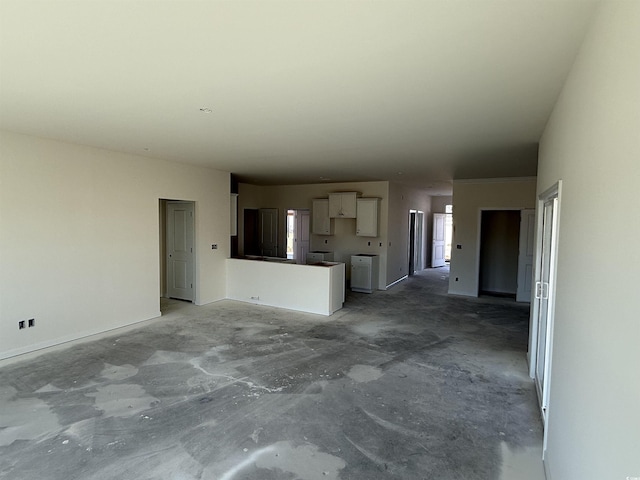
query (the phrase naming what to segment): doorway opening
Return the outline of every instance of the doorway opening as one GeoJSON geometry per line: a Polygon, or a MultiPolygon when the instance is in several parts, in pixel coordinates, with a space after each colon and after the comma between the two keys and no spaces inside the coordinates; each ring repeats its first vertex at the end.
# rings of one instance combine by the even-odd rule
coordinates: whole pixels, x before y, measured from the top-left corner
{"type": "Polygon", "coordinates": [[[480,245],[480,260],[478,294],[513,298],[515,301],[517,289],[519,243],[520,221],[520,210],[483,210],[481,214],[480,245]]]}
{"type": "Polygon", "coordinates": [[[260,255],[259,224],[259,209],[253,209],[245,208],[243,212],[243,227],[244,231],[243,242],[243,249],[244,255],[260,255]]]}
{"type": "Polygon", "coordinates": [[[305,264],[310,245],[310,211],[307,209],[287,209],[286,234],[286,255],[287,259],[294,259],[299,264],[305,264]]]}
{"type": "Polygon", "coordinates": [[[444,258],[446,263],[449,263],[451,259],[451,253],[453,233],[453,205],[445,205],[445,223],[444,227],[445,241],[444,258]]]}
{"type": "Polygon", "coordinates": [[[294,259],[294,250],[295,228],[295,210],[287,209],[286,226],[286,255],[287,259],[294,259]]]}
{"type": "Polygon", "coordinates": [[[159,215],[160,271],[159,286],[161,298],[180,300],[194,303],[196,299],[195,252],[195,202],[178,200],[159,199],[159,215]]]}
{"type": "Polygon", "coordinates": [[[244,237],[243,247],[245,256],[252,255],[259,256],[278,257],[278,210],[273,208],[249,209],[245,208],[243,217],[244,237]]]}
{"type": "Polygon", "coordinates": [[[485,295],[510,298],[523,303],[530,303],[532,294],[533,268],[533,253],[535,226],[535,209],[482,209],[480,213],[478,247],[478,295],[485,295]]]}
{"type": "Polygon", "coordinates": [[[445,213],[433,213],[432,243],[431,256],[431,268],[444,267],[451,260],[451,247],[453,230],[452,205],[445,205],[445,213]]]}

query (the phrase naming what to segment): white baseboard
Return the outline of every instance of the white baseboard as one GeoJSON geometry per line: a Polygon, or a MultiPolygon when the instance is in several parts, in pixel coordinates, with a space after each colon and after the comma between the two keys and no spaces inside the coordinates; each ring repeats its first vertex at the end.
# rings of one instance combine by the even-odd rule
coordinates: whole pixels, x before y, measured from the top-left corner
{"type": "Polygon", "coordinates": [[[408,277],[408,275],[406,275],[389,284],[385,287],[385,290],[407,279],[408,277]]]}
{"type": "Polygon", "coordinates": [[[3,352],[0,353],[0,367],[12,363],[28,359],[41,354],[55,351],[62,348],[66,348],[72,345],[99,339],[104,336],[125,332],[131,329],[139,327],[139,324],[156,319],[161,318],[161,313],[159,310],[155,316],[123,325],[103,330],[96,329],[96,330],[84,332],[78,335],[71,335],[41,342],[3,352]]]}

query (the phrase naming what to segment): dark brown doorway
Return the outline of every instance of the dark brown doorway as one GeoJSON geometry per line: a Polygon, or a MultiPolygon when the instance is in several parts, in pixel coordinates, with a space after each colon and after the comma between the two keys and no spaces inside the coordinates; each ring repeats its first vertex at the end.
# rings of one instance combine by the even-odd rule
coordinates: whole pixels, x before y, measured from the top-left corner
{"type": "Polygon", "coordinates": [[[409,217],[409,235],[408,239],[409,243],[409,250],[408,254],[409,256],[408,275],[414,275],[415,271],[415,254],[416,244],[415,240],[416,226],[416,212],[410,212],[409,217]]]}
{"type": "Polygon", "coordinates": [[[480,266],[479,294],[511,297],[515,298],[517,287],[520,221],[520,210],[491,210],[482,212],[481,223],[480,266]]]}
{"type": "Polygon", "coordinates": [[[260,255],[259,223],[259,209],[244,209],[244,255],[260,255]]]}

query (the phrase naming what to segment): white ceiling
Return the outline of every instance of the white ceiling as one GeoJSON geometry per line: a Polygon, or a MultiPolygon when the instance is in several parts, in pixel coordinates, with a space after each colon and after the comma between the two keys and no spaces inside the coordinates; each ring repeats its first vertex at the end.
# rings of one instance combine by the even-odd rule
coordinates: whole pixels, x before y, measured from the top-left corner
{"type": "Polygon", "coordinates": [[[335,1],[60,1],[0,0],[0,127],[7,130],[152,157],[215,167],[239,175],[242,180],[263,184],[316,183],[321,181],[394,180],[421,186],[434,194],[450,192],[451,179],[534,175],[536,170],[537,144],[554,103],[579,48],[595,5],[592,1],[541,0],[335,1]]]}

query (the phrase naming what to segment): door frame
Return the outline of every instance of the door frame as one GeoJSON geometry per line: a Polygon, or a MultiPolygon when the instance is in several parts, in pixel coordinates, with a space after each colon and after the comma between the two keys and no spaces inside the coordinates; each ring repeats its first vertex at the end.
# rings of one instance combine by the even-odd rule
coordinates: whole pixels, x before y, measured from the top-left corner
{"type": "Polygon", "coordinates": [[[481,283],[480,280],[481,252],[482,244],[482,213],[485,211],[521,211],[525,208],[521,207],[490,207],[488,208],[482,207],[478,209],[478,220],[476,248],[476,256],[475,275],[477,286],[476,296],[480,296],[481,283]]]}
{"type": "Polygon", "coordinates": [[[408,276],[414,275],[417,272],[425,269],[425,255],[426,251],[425,234],[425,225],[424,221],[425,215],[423,211],[414,209],[409,209],[408,226],[407,260],[408,270],[408,276]]]}
{"type": "Polygon", "coordinates": [[[417,248],[414,253],[415,257],[414,264],[414,268],[418,271],[424,270],[426,262],[425,261],[426,246],[425,235],[425,215],[423,211],[417,210],[416,213],[416,226],[415,230],[416,244],[417,248]]]}
{"type": "Polygon", "coordinates": [[[446,265],[446,229],[447,215],[451,215],[450,214],[438,212],[434,212],[432,215],[432,232],[431,259],[431,268],[436,268],[441,267],[446,265]],[[435,246],[436,242],[440,242],[440,240],[436,240],[437,230],[436,226],[438,218],[442,219],[442,234],[443,238],[442,243],[442,264],[436,265],[436,250],[435,246]]]}
{"type": "Polygon", "coordinates": [[[417,211],[413,209],[409,211],[408,238],[408,253],[407,251],[408,259],[408,276],[414,275],[416,270],[415,260],[416,238],[416,225],[417,211]]]}
{"type": "Polygon", "coordinates": [[[197,205],[195,201],[187,200],[180,200],[165,198],[159,198],[159,218],[160,224],[159,235],[160,265],[158,283],[160,286],[160,298],[170,298],[168,292],[168,283],[167,244],[168,225],[167,216],[168,212],[167,205],[170,203],[184,203],[193,205],[193,266],[192,271],[193,297],[190,303],[197,304],[199,293],[197,279],[198,275],[197,238],[197,229],[196,225],[197,213],[197,205]]]}
{"type": "Polygon", "coordinates": [[[311,210],[307,208],[284,208],[284,215],[286,220],[284,223],[285,252],[288,258],[288,254],[286,251],[288,247],[289,233],[289,217],[293,216],[293,224],[292,235],[293,239],[292,250],[292,259],[296,261],[299,264],[306,264],[306,254],[301,258],[297,255],[300,243],[299,242],[299,238],[302,232],[301,228],[302,218],[306,215],[308,218],[308,227],[307,234],[308,240],[307,253],[310,249],[311,223],[311,210]],[[292,215],[288,214],[293,211],[292,215]]]}
{"type": "MultiPolygon", "coordinates": [[[[545,458],[548,433],[548,423],[550,380],[552,363],[554,322],[556,294],[556,284],[558,253],[559,227],[561,208],[562,180],[559,181],[538,196],[536,208],[536,241],[534,263],[534,285],[541,280],[542,270],[544,204],[551,200],[556,199],[552,220],[552,229],[550,241],[549,284],[548,289],[546,341],[545,350],[546,361],[544,367],[544,384],[540,393],[536,385],[538,396],[542,394],[545,398],[539,398],[543,427],[543,462],[545,458]]],[[[540,299],[535,297],[531,305],[529,339],[529,348],[527,354],[529,365],[529,375],[536,382],[539,319],[540,311],[540,299]]]]}

